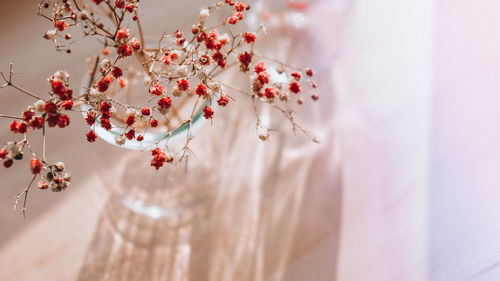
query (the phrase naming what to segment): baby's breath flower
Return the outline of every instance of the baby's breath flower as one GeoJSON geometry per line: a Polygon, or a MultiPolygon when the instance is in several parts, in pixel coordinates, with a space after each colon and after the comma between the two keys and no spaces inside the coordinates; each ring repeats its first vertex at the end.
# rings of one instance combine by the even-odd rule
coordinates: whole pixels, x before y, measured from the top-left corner
{"type": "Polygon", "coordinates": [[[45,33],[44,38],[50,40],[54,39],[55,38],[57,34],[57,30],[55,29],[51,29],[53,30],[49,30],[45,33]]]}
{"type": "Polygon", "coordinates": [[[121,145],[125,144],[126,140],[124,136],[122,135],[115,137],[115,143],[120,146],[123,146],[121,145]]]}
{"type": "Polygon", "coordinates": [[[208,17],[209,17],[210,13],[208,9],[202,9],[200,12],[200,22],[205,22],[208,17]]]}

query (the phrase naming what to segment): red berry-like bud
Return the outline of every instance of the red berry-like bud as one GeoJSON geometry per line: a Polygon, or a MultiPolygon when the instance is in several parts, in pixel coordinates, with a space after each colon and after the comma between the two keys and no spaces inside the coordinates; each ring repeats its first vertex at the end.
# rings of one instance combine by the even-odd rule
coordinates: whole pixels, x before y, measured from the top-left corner
{"type": "Polygon", "coordinates": [[[144,107],[143,109],[142,107],[141,114],[144,116],[149,116],[150,114],[150,109],[146,107],[144,107]]]}
{"type": "Polygon", "coordinates": [[[114,67],[112,71],[113,76],[116,78],[118,78],[122,76],[123,74],[122,70],[120,70],[122,69],[118,67],[114,67]]]}
{"type": "Polygon", "coordinates": [[[158,106],[160,110],[164,110],[168,109],[171,105],[171,101],[170,97],[162,97],[158,102],[158,106]]]}
{"type": "Polygon", "coordinates": [[[101,115],[101,119],[110,119],[111,117],[111,112],[109,111],[104,111],[106,112],[102,112],[101,115]]]}
{"type": "Polygon", "coordinates": [[[229,24],[233,24],[233,25],[237,23],[239,21],[239,17],[237,15],[233,15],[228,18],[228,22],[229,24]]]}
{"type": "Polygon", "coordinates": [[[219,99],[218,98],[217,102],[219,106],[223,106],[223,107],[227,105],[229,101],[229,99],[227,95],[221,95],[219,99]]]}
{"type": "Polygon", "coordinates": [[[129,126],[132,126],[135,122],[135,116],[133,115],[129,115],[126,120],[126,124],[129,126]]]}
{"type": "Polygon", "coordinates": [[[32,173],[35,174],[39,174],[41,171],[43,167],[43,165],[41,161],[38,158],[34,157],[36,158],[32,158],[30,162],[30,168],[32,173]]]}
{"type": "Polygon", "coordinates": [[[266,66],[264,62],[260,62],[256,64],[254,70],[257,74],[258,73],[262,72],[266,70],[266,66]]]}
{"type": "Polygon", "coordinates": [[[198,96],[203,97],[208,96],[207,86],[203,84],[198,84],[196,88],[195,87],[195,92],[198,96]]]}
{"type": "Polygon", "coordinates": [[[157,149],[152,150],[153,159],[151,162],[151,166],[155,167],[157,170],[164,165],[164,164],[167,160],[167,157],[165,153],[159,148],[155,148],[157,149]]]}
{"type": "Polygon", "coordinates": [[[49,127],[55,127],[57,124],[59,120],[59,115],[57,114],[55,115],[49,115],[46,119],[47,123],[49,127]]]}
{"type": "Polygon", "coordinates": [[[11,122],[9,126],[10,131],[14,133],[18,133],[18,125],[19,123],[15,120],[11,122]]]}
{"type": "Polygon", "coordinates": [[[205,65],[209,65],[210,63],[210,58],[206,55],[202,55],[199,59],[200,64],[205,65]]]}
{"type": "Polygon", "coordinates": [[[58,117],[58,119],[57,126],[61,128],[65,128],[65,127],[69,126],[70,122],[69,116],[67,115],[60,114],[58,117]]]}
{"type": "Polygon", "coordinates": [[[8,154],[6,149],[4,148],[0,150],[0,159],[4,159],[6,158],[8,154]]]}
{"type": "Polygon", "coordinates": [[[299,81],[301,77],[301,74],[297,72],[292,72],[291,75],[296,81],[299,81]]]}
{"type": "Polygon", "coordinates": [[[61,108],[62,108],[66,110],[71,110],[73,106],[74,105],[73,100],[67,100],[63,102],[62,101],[61,108]]]}
{"type": "Polygon", "coordinates": [[[213,110],[210,106],[205,106],[204,111],[203,109],[204,115],[204,116],[206,119],[210,119],[213,118],[214,111],[213,110]]]}
{"type": "Polygon", "coordinates": [[[116,34],[116,37],[119,39],[126,39],[130,38],[130,34],[128,29],[127,28],[123,28],[119,30],[118,30],[116,34]]]}
{"type": "Polygon", "coordinates": [[[158,121],[156,119],[152,119],[150,122],[150,126],[154,128],[158,126],[158,121]]]}
{"type": "Polygon", "coordinates": [[[118,47],[117,52],[120,58],[121,57],[127,57],[132,55],[132,50],[130,46],[126,44],[123,44],[118,47]]]}
{"type": "Polygon", "coordinates": [[[140,142],[144,140],[144,139],[143,135],[138,135],[136,139],[138,139],[136,140],[140,142]]]}
{"type": "Polygon", "coordinates": [[[51,114],[57,114],[57,110],[58,108],[56,104],[52,102],[51,102],[44,104],[44,109],[46,113],[51,114]]]}
{"type": "Polygon", "coordinates": [[[245,10],[247,6],[246,7],[245,3],[241,2],[236,2],[235,4],[234,2],[234,7],[237,12],[241,12],[245,10]]]}
{"type": "Polygon", "coordinates": [[[243,38],[245,42],[249,44],[252,43],[256,41],[256,37],[255,33],[247,32],[246,31],[243,35],[243,38]]]}
{"type": "Polygon", "coordinates": [[[141,49],[141,45],[140,41],[135,38],[133,38],[129,43],[131,47],[132,47],[134,51],[139,51],[141,49]]]}
{"type": "MultiPolygon", "coordinates": [[[[125,6],[125,9],[130,13],[132,13],[134,11],[135,7],[135,5],[133,4],[129,4],[125,6]]],[[[137,16],[134,15],[134,16],[136,19],[133,20],[135,21],[137,19],[137,16]]]]}
{"type": "Polygon", "coordinates": [[[104,92],[108,89],[109,85],[110,84],[103,81],[99,81],[97,84],[99,93],[100,92],[104,92]]]}
{"type": "Polygon", "coordinates": [[[183,37],[183,33],[181,31],[177,30],[174,32],[174,34],[176,37],[177,38],[182,38],[183,37]]]}
{"type": "Polygon", "coordinates": [[[109,120],[107,119],[105,119],[101,118],[101,127],[108,131],[112,129],[112,126],[109,120]]]}
{"type": "Polygon", "coordinates": [[[60,20],[55,23],[55,27],[60,31],[64,31],[68,26],[69,25],[65,22],[61,20],[60,20]]]}
{"type": "Polygon", "coordinates": [[[266,88],[265,90],[265,94],[266,98],[270,99],[274,99],[278,94],[278,91],[276,89],[272,88],[266,88]]]}
{"type": "Polygon", "coordinates": [[[178,80],[177,81],[177,88],[181,91],[187,91],[189,88],[189,84],[188,80],[184,79],[180,79],[178,80]]]}
{"type": "Polygon", "coordinates": [[[247,52],[246,52],[244,53],[243,53],[238,56],[238,60],[240,61],[240,70],[244,72],[248,71],[249,70],[249,66],[252,60],[252,55],[247,52]]]}
{"type": "Polygon", "coordinates": [[[49,187],[48,183],[47,183],[43,181],[39,181],[38,184],[39,189],[43,190],[48,188],[49,187]]]}
{"type": "Polygon", "coordinates": [[[87,124],[90,126],[91,126],[95,123],[96,119],[95,113],[91,112],[87,112],[86,117],[85,119],[87,124]]]}
{"type": "Polygon", "coordinates": [[[43,128],[43,125],[44,121],[43,117],[36,117],[30,122],[30,126],[34,129],[39,129],[43,128]]]}
{"type": "Polygon", "coordinates": [[[8,159],[4,161],[3,164],[5,168],[8,168],[12,166],[13,162],[13,161],[12,159],[8,159]]]}
{"type": "Polygon", "coordinates": [[[111,104],[105,101],[104,101],[102,102],[101,102],[100,106],[100,110],[101,112],[105,112],[110,111],[111,107],[112,107],[111,104]]]}
{"type": "Polygon", "coordinates": [[[157,84],[155,85],[153,85],[150,89],[150,93],[154,95],[159,96],[163,94],[163,87],[161,85],[157,84]]]}
{"type": "Polygon", "coordinates": [[[110,84],[112,82],[112,78],[113,79],[111,75],[106,75],[108,76],[105,76],[102,80],[103,83],[110,84]]]}
{"type": "Polygon", "coordinates": [[[294,93],[297,94],[301,91],[301,87],[299,83],[295,81],[293,81],[289,86],[289,90],[294,93]]]}
{"type": "Polygon", "coordinates": [[[29,110],[24,112],[23,111],[22,119],[27,122],[31,120],[35,114],[33,111],[29,110]]]}
{"type": "Polygon", "coordinates": [[[130,140],[134,139],[135,137],[135,130],[132,129],[128,131],[125,135],[126,138],[130,140]]]}
{"type": "Polygon", "coordinates": [[[91,131],[86,134],[87,140],[89,142],[95,142],[97,138],[97,136],[94,131],[91,130],[91,131]]]}
{"type": "Polygon", "coordinates": [[[258,73],[257,78],[258,81],[263,85],[264,85],[268,83],[269,83],[270,79],[269,73],[268,75],[265,71],[262,72],[258,73]]]}
{"type": "Polygon", "coordinates": [[[116,8],[119,8],[120,9],[124,7],[125,6],[125,2],[122,0],[116,0],[115,3],[116,8]]]}
{"type": "Polygon", "coordinates": [[[128,81],[125,79],[121,78],[120,77],[119,82],[120,87],[124,88],[128,85],[128,81]]]}
{"type": "Polygon", "coordinates": [[[27,133],[28,129],[27,123],[23,122],[19,123],[18,122],[17,128],[17,132],[21,134],[27,133]]]}
{"type": "Polygon", "coordinates": [[[63,95],[66,91],[66,89],[63,83],[60,81],[56,79],[50,81],[51,87],[51,88],[54,93],[55,94],[59,96],[63,95]]]}
{"type": "Polygon", "coordinates": [[[193,33],[191,34],[197,34],[199,31],[199,29],[197,25],[193,25],[192,28],[191,32],[193,33]]]}

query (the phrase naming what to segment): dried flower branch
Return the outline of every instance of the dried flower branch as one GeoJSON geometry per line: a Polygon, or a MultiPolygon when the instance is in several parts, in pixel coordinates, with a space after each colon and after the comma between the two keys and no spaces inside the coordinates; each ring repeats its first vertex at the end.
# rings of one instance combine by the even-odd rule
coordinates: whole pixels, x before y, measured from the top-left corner
{"type": "MultiPolygon", "coordinates": [[[[270,129],[258,118],[257,103],[270,104],[291,123],[293,131],[299,131],[317,143],[317,139],[294,121],[292,110],[285,108],[291,102],[304,103],[302,92],[316,88],[316,84],[312,81],[313,71],[257,54],[254,48],[261,30],[236,33],[232,27],[243,20],[245,12],[251,8],[246,3],[229,0],[219,2],[200,10],[199,21],[187,33],[177,30],[171,34],[165,33],[159,38],[157,46],[146,46],[143,27],[140,20],[137,0],[71,0],[43,0],[39,5],[38,14],[53,26],[42,36],[52,42],[57,51],[71,53],[73,38],[69,32],[79,27],[85,36],[94,37],[103,44],[101,54],[95,57],[91,70],[88,87],[81,95],[74,96],[69,84],[69,75],[63,71],[56,71],[48,80],[51,90],[48,97],[44,98],[13,83],[14,71],[11,63],[8,77],[1,73],[5,83],[1,88],[11,87],[21,93],[35,98],[36,102],[26,108],[20,117],[0,113],[0,118],[14,119],[8,127],[11,132],[25,136],[22,140],[7,143],[0,151],[0,158],[6,168],[12,166],[14,160],[21,160],[26,147],[32,154],[30,167],[33,177],[25,189],[16,196],[16,205],[24,194],[23,213],[25,209],[28,192],[36,178],[41,177],[38,188],[61,191],[67,188],[71,180],[62,162],[52,164],[47,162],[45,152],[47,126],[65,128],[70,124],[69,112],[85,112],[85,120],[90,129],[85,135],[88,142],[95,142],[98,137],[96,126],[108,131],[119,131],[115,141],[117,145],[124,145],[128,142],[142,142],[152,129],[164,132],[164,137],[151,146],[152,160],[150,164],[157,169],[168,163],[187,161],[192,151],[189,145],[193,138],[192,131],[193,122],[200,116],[210,120],[217,117],[213,107],[227,108],[233,100],[231,93],[241,94],[250,97],[255,112],[257,133],[260,139],[267,141],[270,129]],[[217,77],[227,71],[238,72],[250,78],[250,89],[239,89],[217,77]],[[168,147],[168,139],[181,128],[186,128],[187,132],[184,146],[177,152],[172,152],[168,147]],[[42,157],[32,151],[28,138],[30,129],[42,129],[42,157]],[[135,105],[130,101],[134,98],[127,89],[141,79],[147,83],[142,92],[133,92],[144,97],[143,104],[135,105]],[[207,23],[215,12],[224,14],[224,20],[209,27],[207,23]],[[278,75],[287,79],[275,81],[268,71],[269,66],[276,67],[278,75]],[[139,39],[135,38],[128,28],[130,21],[135,22],[138,30],[139,39]],[[140,65],[140,69],[130,67],[134,61],[140,65]],[[188,116],[183,116],[182,112],[188,112],[188,116]],[[74,108],[81,105],[80,110],[74,108]]],[[[312,93],[311,100],[317,100],[318,96],[312,93]]]]}

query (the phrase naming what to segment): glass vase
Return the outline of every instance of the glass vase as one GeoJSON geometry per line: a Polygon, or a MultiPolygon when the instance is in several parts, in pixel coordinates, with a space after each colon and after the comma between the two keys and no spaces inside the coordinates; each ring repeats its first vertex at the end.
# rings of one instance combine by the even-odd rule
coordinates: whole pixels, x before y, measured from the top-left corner
{"type": "MultiPolygon", "coordinates": [[[[95,151],[100,167],[97,172],[110,194],[101,215],[79,276],[79,280],[135,280],[207,280],[211,281],[258,280],[305,280],[299,276],[293,277],[293,264],[312,240],[325,236],[331,229],[321,229],[321,224],[311,223],[319,228],[301,240],[299,231],[310,224],[303,216],[307,188],[316,167],[314,156],[320,154],[324,147],[316,144],[306,137],[296,135],[287,119],[267,105],[259,106],[255,112],[249,97],[239,96],[228,107],[215,112],[216,116],[212,122],[199,118],[193,123],[195,137],[190,144],[191,156],[180,165],[168,165],[157,171],[149,165],[151,154],[146,150],[159,140],[166,142],[174,153],[183,150],[188,131],[184,127],[177,131],[167,141],[161,133],[146,135],[144,144],[133,143],[120,148],[99,144],[95,151]],[[269,140],[261,141],[255,131],[256,115],[272,129],[269,140]]],[[[282,61],[289,61],[294,42],[288,34],[300,26],[278,25],[267,28],[268,37],[262,36],[262,47],[255,49],[263,56],[282,61]]],[[[237,74],[224,74],[219,78],[236,87],[248,88],[249,79],[237,74]]],[[[315,105],[309,105],[313,113],[297,119],[313,130],[321,126],[320,116],[314,112],[315,105]]],[[[265,10],[275,11],[260,0],[253,15],[249,16],[249,27],[258,30],[258,26],[251,22],[252,17],[260,17],[265,10]]],[[[99,130],[98,135],[106,141],[114,144],[115,133],[99,130]]],[[[279,74],[278,65],[269,68],[273,80],[285,79],[279,74]]],[[[300,18],[301,14],[294,11],[292,16],[300,18]]],[[[331,280],[310,278],[306,280],[331,280]]]]}

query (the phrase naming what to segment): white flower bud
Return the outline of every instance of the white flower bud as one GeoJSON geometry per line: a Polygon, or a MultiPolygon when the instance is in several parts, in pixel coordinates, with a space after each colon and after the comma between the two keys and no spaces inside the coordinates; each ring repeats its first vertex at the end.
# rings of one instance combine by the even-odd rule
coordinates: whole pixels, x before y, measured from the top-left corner
{"type": "Polygon", "coordinates": [[[173,90],[172,94],[174,97],[178,97],[182,96],[183,92],[176,88],[176,89],[173,90]]]}
{"type": "Polygon", "coordinates": [[[281,101],[285,102],[288,101],[289,97],[288,93],[286,92],[281,92],[279,96],[280,101],[281,101]]]}
{"type": "Polygon", "coordinates": [[[101,73],[102,72],[106,72],[110,70],[112,65],[112,64],[109,58],[105,58],[101,61],[100,66],[101,73]]]}
{"type": "Polygon", "coordinates": [[[208,86],[212,91],[213,92],[220,92],[221,88],[219,83],[215,82],[210,82],[209,81],[208,86]]]}
{"type": "Polygon", "coordinates": [[[15,155],[19,154],[20,150],[20,149],[16,143],[14,142],[8,142],[6,145],[6,149],[8,153],[10,159],[11,158],[15,156],[15,155]]]}
{"type": "Polygon", "coordinates": [[[44,106],[45,102],[43,100],[39,100],[35,102],[34,105],[35,112],[39,113],[43,113],[44,111],[44,106]]]}
{"type": "Polygon", "coordinates": [[[126,116],[127,115],[131,116],[129,115],[136,116],[137,114],[137,113],[136,109],[132,108],[127,108],[126,112],[126,116]]]}
{"type": "Polygon", "coordinates": [[[230,38],[228,34],[226,33],[225,33],[219,37],[219,40],[223,40],[225,39],[228,43],[230,39],[230,38]]]}
{"type": "Polygon", "coordinates": [[[53,76],[55,78],[65,83],[67,83],[70,76],[66,71],[58,70],[60,71],[55,72],[53,76]]]}
{"type": "Polygon", "coordinates": [[[120,146],[124,144],[125,144],[126,140],[124,136],[122,135],[118,136],[115,139],[115,143],[120,146]]]}
{"type": "Polygon", "coordinates": [[[55,165],[55,167],[58,171],[59,172],[63,172],[65,168],[65,164],[62,162],[58,162],[56,163],[55,163],[54,167],[55,165]]]}
{"type": "Polygon", "coordinates": [[[207,73],[203,70],[201,70],[197,72],[197,77],[201,80],[203,81],[207,76],[207,73]]]}
{"type": "Polygon", "coordinates": [[[210,13],[208,9],[202,9],[200,12],[200,21],[203,22],[209,17],[210,13]]]}
{"type": "Polygon", "coordinates": [[[83,11],[79,12],[78,16],[81,20],[85,20],[89,18],[89,13],[85,10],[81,10],[83,11]]]}
{"type": "Polygon", "coordinates": [[[102,93],[97,90],[98,89],[94,87],[89,90],[89,94],[91,98],[98,98],[104,95],[102,94],[104,93],[102,93]]]}
{"type": "Polygon", "coordinates": [[[45,36],[45,38],[50,40],[55,38],[57,34],[57,30],[55,29],[51,29],[53,30],[50,30],[46,32],[44,38],[45,36]]]}
{"type": "Polygon", "coordinates": [[[188,66],[186,65],[182,65],[178,67],[177,66],[176,72],[177,76],[187,76],[188,72],[188,66]]]}

